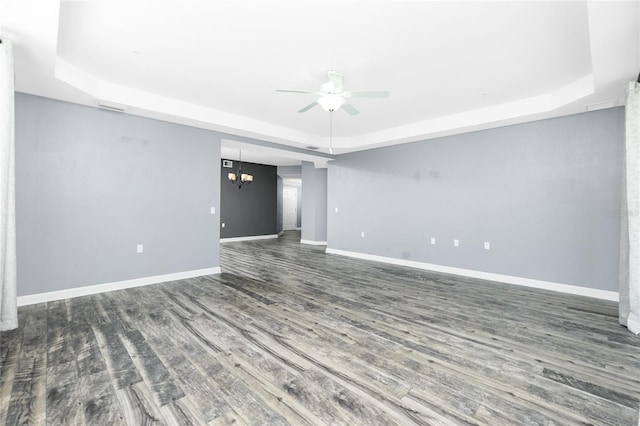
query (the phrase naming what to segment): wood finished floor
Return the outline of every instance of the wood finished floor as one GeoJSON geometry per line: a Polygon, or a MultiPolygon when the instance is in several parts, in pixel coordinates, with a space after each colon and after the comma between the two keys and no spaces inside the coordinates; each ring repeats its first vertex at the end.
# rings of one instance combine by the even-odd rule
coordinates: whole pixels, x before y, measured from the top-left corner
{"type": "Polygon", "coordinates": [[[0,424],[79,424],[102,425],[178,424],[241,425],[319,424],[548,425],[588,424],[599,425],[637,425],[640,396],[640,339],[618,325],[616,303],[403,268],[324,254],[323,248],[298,244],[299,233],[291,232],[279,239],[223,244],[221,259],[223,274],[24,307],[19,309],[20,329],[0,334],[0,424]]]}

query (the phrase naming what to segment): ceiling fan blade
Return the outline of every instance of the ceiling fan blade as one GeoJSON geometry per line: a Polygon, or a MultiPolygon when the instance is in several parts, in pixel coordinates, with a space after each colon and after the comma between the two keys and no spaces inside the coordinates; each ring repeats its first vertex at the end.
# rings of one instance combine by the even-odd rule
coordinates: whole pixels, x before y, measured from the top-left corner
{"type": "Polygon", "coordinates": [[[318,105],[317,101],[312,103],[299,110],[298,112],[301,113],[305,112],[318,105]]]}
{"type": "Polygon", "coordinates": [[[354,97],[363,97],[384,98],[389,97],[389,92],[387,91],[347,91],[342,94],[347,98],[354,97]]]}
{"type": "Polygon", "coordinates": [[[345,110],[344,111],[351,115],[355,115],[359,114],[359,111],[352,106],[352,105],[345,102],[345,103],[342,104],[341,108],[345,110]]]}
{"type": "Polygon", "coordinates": [[[322,93],[314,91],[308,91],[294,90],[280,89],[276,89],[276,92],[293,93],[315,94],[319,94],[321,95],[322,93]]]}

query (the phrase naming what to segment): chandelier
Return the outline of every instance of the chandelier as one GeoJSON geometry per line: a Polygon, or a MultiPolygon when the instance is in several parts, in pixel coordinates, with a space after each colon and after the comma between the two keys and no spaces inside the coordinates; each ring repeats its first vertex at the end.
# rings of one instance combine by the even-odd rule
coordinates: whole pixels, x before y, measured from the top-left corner
{"type": "Polygon", "coordinates": [[[240,190],[244,186],[248,185],[253,182],[254,176],[250,174],[244,173],[242,172],[241,151],[239,149],[239,163],[238,168],[236,173],[232,172],[228,173],[228,178],[231,183],[236,185],[240,190]]]}

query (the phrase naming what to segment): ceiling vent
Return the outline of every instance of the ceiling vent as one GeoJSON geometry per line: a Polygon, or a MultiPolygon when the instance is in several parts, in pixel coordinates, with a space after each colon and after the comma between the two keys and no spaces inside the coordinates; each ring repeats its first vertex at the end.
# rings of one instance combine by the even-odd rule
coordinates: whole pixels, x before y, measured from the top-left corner
{"type": "Polygon", "coordinates": [[[117,105],[113,104],[111,104],[101,101],[98,102],[98,107],[104,109],[116,112],[125,112],[125,110],[124,106],[117,105]]]}
{"type": "Polygon", "coordinates": [[[593,111],[607,108],[616,107],[618,103],[617,100],[613,100],[609,101],[598,103],[587,105],[585,106],[585,110],[588,111],[593,111]]]}

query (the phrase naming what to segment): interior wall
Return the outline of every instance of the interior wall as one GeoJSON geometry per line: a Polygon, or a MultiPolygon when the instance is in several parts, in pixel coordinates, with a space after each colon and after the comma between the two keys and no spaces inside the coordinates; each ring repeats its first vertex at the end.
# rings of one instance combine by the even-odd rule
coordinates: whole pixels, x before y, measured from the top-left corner
{"type": "Polygon", "coordinates": [[[343,155],[329,164],[328,247],[334,249],[605,290],[617,292],[621,186],[624,135],[623,108],[615,108],[343,155]],[[490,242],[490,250],[484,250],[484,242],[490,242]],[[453,239],[459,240],[459,246],[454,246],[453,239]]]}
{"type": "Polygon", "coordinates": [[[277,233],[283,232],[283,189],[284,185],[283,184],[283,180],[280,176],[276,176],[277,178],[277,225],[276,229],[277,233]]]}
{"type": "Polygon", "coordinates": [[[219,238],[218,215],[211,215],[211,207],[218,208],[220,193],[220,139],[214,132],[18,93],[16,97],[16,180],[18,296],[27,295],[85,286],[215,267],[219,267],[219,238]],[[137,244],[143,244],[143,253],[137,253],[137,244]]]}
{"type": "Polygon", "coordinates": [[[302,189],[301,185],[296,187],[297,191],[297,211],[296,224],[297,228],[301,228],[302,226],[302,189]]]}
{"type": "Polygon", "coordinates": [[[302,173],[302,166],[300,165],[291,165],[289,166],[277,166],[277,174],[284,178],[289,177],[300,178],[302,173]]]}
{"type": "Polygon", "coordinates": [[[221,224],[220,233],[221,238],[269,235],[278,234],[278,190],[276,166],[266,165],[242,162],[244,172],[254,175],[254,181],[250,185],[239,188],[228,181],[227,173],[237,171],[237,161],[233,161],[233,169],[221,167],[220,219],[221,224]]]}

